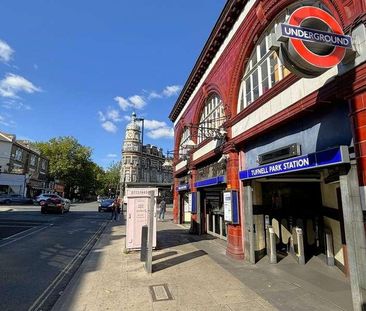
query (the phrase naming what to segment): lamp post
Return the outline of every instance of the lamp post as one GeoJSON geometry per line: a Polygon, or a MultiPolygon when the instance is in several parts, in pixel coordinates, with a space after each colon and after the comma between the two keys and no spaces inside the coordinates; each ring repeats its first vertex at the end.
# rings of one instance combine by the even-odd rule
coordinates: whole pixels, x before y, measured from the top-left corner
{"type": "MultiPolygon", "coordinates": [[[[144,118],[139,118],[135,117],[135,121],[141,122],[141,152],[140,150],[141,155],[140,162],[142,162],[142,159],[143,155],[143,151],[144,131],[144,118]]],[[[141,182],[143,178],[142,169],[142,163],[138,169],[138,178],[139,178],[141,182]]]]}

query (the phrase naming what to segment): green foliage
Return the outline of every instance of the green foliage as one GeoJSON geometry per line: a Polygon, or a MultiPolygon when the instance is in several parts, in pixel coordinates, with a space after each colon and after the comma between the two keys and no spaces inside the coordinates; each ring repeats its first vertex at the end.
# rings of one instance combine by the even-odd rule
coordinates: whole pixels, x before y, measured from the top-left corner
{"type": "Polygon", "coordinates": [[[65,185],[66,196],[71,197],[77,196],[81,198],[85,198],[91,194],[104,192],[107,187],[111,184],[118,184],[119,173],[116,175],[117,165],[112,165],[111,169],[106,172],[91,160],[91,156],[92,152],[91,148],[81,145],[74,137],[66,136],[66,137],[51,138],[48,142],[38,142],[34,144],[41,152],[45,156],[49,159],[49,178],[62,180],[65,185]]]}
{"type": "Polygon", "coordinates": [[[104,173],[103,180],[102,185],[103,183],[103,188],[101,188],[99,194],[104,195],[109,195],[110,193],[116,194],[119,190],[120,170],[120,162],[113,162],[106,170],[104,173]],[[111,190],[110,192],[109,190],[110,188],[111,190]]]}

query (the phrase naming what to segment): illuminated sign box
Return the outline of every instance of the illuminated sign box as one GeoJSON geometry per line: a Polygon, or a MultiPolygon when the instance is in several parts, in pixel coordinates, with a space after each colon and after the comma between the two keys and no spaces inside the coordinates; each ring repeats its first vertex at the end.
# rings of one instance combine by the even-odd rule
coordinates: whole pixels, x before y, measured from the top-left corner
{"type": "Polygon", "coordinates": [[[349,155],[347,146],[342,146],[340,147],[318,152],[305,155],[265,165],[260,166],[242,171],[239,172],[239,178],[242,180],[252,179],[287,173],[327,166],[345,163],[349,163],[349,155]]]}

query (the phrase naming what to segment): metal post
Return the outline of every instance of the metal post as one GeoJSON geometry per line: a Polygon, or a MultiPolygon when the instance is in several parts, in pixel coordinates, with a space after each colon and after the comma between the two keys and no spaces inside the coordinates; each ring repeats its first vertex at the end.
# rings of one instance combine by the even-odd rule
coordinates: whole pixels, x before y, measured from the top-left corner
{"type": "Polygon", "coordinates": [[[326,253],[327,265],[332,266],[334,266],[335,262],[334,257],[333,242],[333,238],[332,233],[329,228],[325,228],[324,233],[325,233],[326,249],[326,253]]]}
{"type": "Polygon", "coordinates": [[[146,225],[142,226],[141,243],[140,261],[141,261],[145,262],[147,258],[148,245],[148,227],[149,226],[146,225]]]}
{"type": "Polygon", "coordinates": [[[253,215],[252,192],[252,188],[249,184],[244,187],[244,216],[246,235],[245,233],[244,239],[245,253],[244,251],[245,260],[251,263],[255,264],[255,259],[254,238],[254,234],[253,229],[254,231],[253,220],[253,215]]]}
{"type": "Polygon", "coordinates": [[[298,263],[304,265],[305,263],[304,245],[303,234],[303,232],[301,228],[296,228],[297,241],[298,245],[298,255],[297,253],[298,259],[298,263]]]}
{"type": "Polygon", "coordinates": [[[270,246],[270,254],[269,259],[270,257],[270,263],[273,264],[277,263],[277,259],[276,242],[276,235],[272,227],[268,228],[269,233],[270,237],[269,236],[270,246]]]}
{"type": "Polygon", "coordinates": [[[153,244],[154,224],[154,208],[155,204],[154,191],[149,191],[150,198],[149,203],[149,212],[148,217],[149,215],[148,235],[148,236],[147,257],[145,265],[145,269],[148,273],[152,274],[152,252],[153,244]]]}

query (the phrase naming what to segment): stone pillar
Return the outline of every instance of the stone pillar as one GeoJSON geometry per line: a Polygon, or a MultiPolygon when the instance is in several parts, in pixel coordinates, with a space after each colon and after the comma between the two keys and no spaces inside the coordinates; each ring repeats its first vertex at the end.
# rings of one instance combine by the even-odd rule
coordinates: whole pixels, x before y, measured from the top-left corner
{"type": "MultiPolygon", "coordinates": [[[[201,228],[199,228],[200,224],[200,218],[199,220],[200,212],[200,204],[198,196],[197,198],[197,213],[191,215],[191,224],[189,232],[193,234],[200,234],[201,230],[201,228]]],[[[190,178],[189,182],[190,186],[190,190],[192,193],[197,191],[195,184],[197,177],[197,171],[195,167],[190,167],[190,178]]]]}
{"type": "Polygon", "coordinates": [[[340,176],[340,183],[343,211],[344,224],[347,248],[349,267],[349,273],[353,302],[354,310],[361,311],[366,307],[366,247],[364,227],[360,196],[357,167],[353,162],[348,172],[340,176]]]}
{"type": "Polygon", "coordinates": [[[346,253],[348,257],[349,270],[354,306],[354,310],[362,310],[366,309],[366,259],[365,224],[362,210],[366,212],[366,91],[355,96],[349,100],[349,105],[351,120],[353,127],[353,137],[355,149],[356,161],[357,165],[352,162],[350,171],[346,174],[340,177],[345,232],[347,249],[346,253]]]}
{"type": "MultiPolygon", "coordinates": [[[[237,259],[244,259],[244,253],[242,245],[242,224],[237,225],[229,224],[227,232],[227,245],[226,254],[231,257],[237,259]]],[[[239,186],[239,181],[238,176],[239,166],[238,153],[234,151],[228,152],[228,158],[226,167],[227,189],[230,190],[237,190],[238,192],[239,186]]],[[[239,206],[240,206],[240,202],[238,202],[239,206]]],[[[240,214],[240,207],[239,211],[240,214]]]]}

